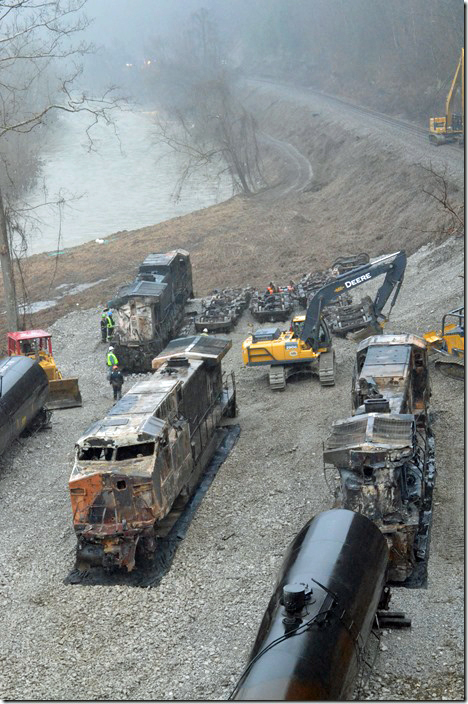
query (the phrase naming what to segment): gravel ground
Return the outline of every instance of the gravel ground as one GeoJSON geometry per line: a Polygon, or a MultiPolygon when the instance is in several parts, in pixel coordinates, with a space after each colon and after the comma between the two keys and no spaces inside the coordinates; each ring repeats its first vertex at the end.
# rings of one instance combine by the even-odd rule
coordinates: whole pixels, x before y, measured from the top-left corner
{"type": "MultiPolygon", "coordinates": [[[[66,301],[79,301],[82,307],[51,325],[57,362],[65,376],[79,376],[84,406],[54,413],[52,429],[18,441],[0,459],[0,591],[2,644],[0,678],[0,699],[57,700],[226,700],[243,670],[287,545],[312,515],[330,507],[333,501],[322,473],[322,445],[333,421],[350,413],[350,384],[356,344],[336,339],[338,370],[336,387],[321,389],[316,379],[290,383],[283,394],[269,392],[266,372],[241,367],[240,345],[254,322],[246,313],[232,334],[233,346],[224,366],[236,372],[241,435],[204,499],[166,577],[156,589],[62,584],[74,563],[75,544],[67,484],[72,464],[74,443],[92,421],[101,418],[112,403],[112,391],[106,380],[105,347],[99,340],[99,305],[114,293],[108,281],[66,301]]],[[[432,161],[449,174],[461,194],[464,160],[453,150],[428,150],[428,144],[340,108],[341,114],[316,95],[304,99],[304,90],[282,88],[284,99],[272,107],[270,88],[258,92],[258,103],[268,106],[266,128],[273,139],[292,144],[279,150],[289,164],[277,168],[295,173],[298,184],[308,177],[308,164],[295,153],[309,158],[314,172],[311,188],[297,196],[286,183],[277,187],[286,199],[241,199],[133,233],[124,233],[98,255],[91,245],[69,250],[57,274],[74,277],[73,284],[86,284],[107,275],[118,279],[149,252],[182,245],[192,252],[196,287],[202,293],[215,286],[252,284],[269,277],[285,281],[300,272],[329,265],[328,258],[365,249],[373,256],[405,246],[412,253],[389,331],[420,333],[438,327],[444,313],[462,302],[463,243],[460,239],[418,248],[430,239],[440,243],[440,218],[433,200],[422,192],[426,181],[418,165],[432,161]],[[95,260],[99,272],[92,276],[89,262],[95,260]]],[[[394,589],[392,606],[413,618],[411,631],[383,633],[375,666],[355,698],[387,700],[455,700],[464,698],[464,563],[463,386],[436,373],[432,374],[438,475],[436,483],[428,589],[415,591],[394,589]]],[[[31,286],[48,280],[39,267],[40,258],[31,258],[31,286]]],[[[124,390],[136,379],[127,378],[124,390]]]]}
{"type": "MultiPolygon", "coordinates": [[[[102,416],[111,404],[112,393],[105,377],[105,346],[99,342],[99,308],[71,313],[52,325],[57,361],[65,376],[78,375],[84,403],[82,408],[54,412],[52,428],[17,442],[0,460],[0,525],[2,533],[0,593],[2,642],[0,692],[2,699],[119,700],[225,700],[241,674],[288,543],[312,515],[330,507],[332,498],[322,475],[321,448],[333,421],[350,413],[350,383],[355,343],[336,339],[338,366],[336,387],[321,389],[316,378],[289,384],[284,393],[274,394],[268,389],[266,372],[241,367],[240,345],[253,322],[246,312],[233,333],[233,346],[224,366],[236,370],[241,431],[237,445],[220,469],[174,559],[171,570],[156,589],[62,584],[73,564],[75,543],[67,487],[75,440],[92,421],[102,416]]],[[[383,634],[375,668],[356,698],[395,700],[463,699],[463,620],[464,598],[463,559],[463,396],[461,383],[433,373],[433,401],[438,466],[428,590],[394,590],[392,605],[410,615],[414,626],[408,631],[383,634]]],[[[438,326],[443,312],[460,304],[462,296],[463,248],[461,241],[451,241],[439,248],[425,247],[410,258],[405,279],[389,328],[396,332],[423,332],[438,326]]],[[[128,390],[133,380],[128,377],[124,389],[128,390]]]]}

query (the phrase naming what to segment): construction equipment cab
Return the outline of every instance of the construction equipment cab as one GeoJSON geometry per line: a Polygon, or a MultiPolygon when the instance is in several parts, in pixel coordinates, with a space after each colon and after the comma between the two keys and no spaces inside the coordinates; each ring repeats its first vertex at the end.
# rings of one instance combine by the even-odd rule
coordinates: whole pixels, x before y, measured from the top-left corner
{"type": "Polygon", "coordinates": [[[360,266],[338,277],[321,288],[311,299],[305,316],[296,316],[293,320],[289,331],[282,332],[277,328],[259,329],[246,339],[242,346],[243,363],[247,366],[269,366],[269,380],[271,389],[285,389],[287,377],[300,373],[318,374],[321,386],[332,386],[335,382],[335,357],[329,328],[323,317],[323,308],[343,292],[361,285],[386,272],[386,277],[370,307],[370,318],[366,321],[369,331],[381,333],[382,329],[382,322],[387,319],[382,311],[391,294],[395,290],[390,309],[394,305],[400,289],[406,266],[406,255],[403,251],[381,257],[371,263],[360,266]]]}
{"type": "Polygon", "coordinates": [[[447,376],[461,380],[464,380],[464,307],[460,307],[447,313],[443,316],[441,330],[437,331],[432,331],[423,335],[425,340],[428,345],[431,355],[434,359],[434,366],[447,376]]]}
{"type": "Polygon", "coordinates": [[[77,378],[63,378],[55,363],[52,352],[51,335],[43,330],[38,329],[34,330],[11,332],[7,332],[8,356],[19,355],[26,356],[37,361],[46,373],[49,384],[49,397],[45,407],[49,410],[82,406],[82,398],[79,390],[77,378]]]}
{"type": "Polygon", "coordinates": [[[429,121],[429,141],[436,146],[449,142],[458,142],[462,147],[464,144],[464,48],[462,48],[458,64],[445,103],[445,115],[440,117],[431,117],[429,121]],[[454,113],[453,110],[456,94],[456,90],[459,76],[460,78],[460,99],[459,101],[460,113],[454,113]]]}

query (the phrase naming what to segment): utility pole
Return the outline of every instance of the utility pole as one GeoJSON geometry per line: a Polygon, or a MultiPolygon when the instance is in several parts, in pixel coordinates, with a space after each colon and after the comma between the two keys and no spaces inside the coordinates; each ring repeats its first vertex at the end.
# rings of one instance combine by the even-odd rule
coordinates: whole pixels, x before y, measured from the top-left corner
{"type": "Polygon", "coordinates": [[[1,190],[0,192],[0,262],[3,279],[4,297],[5,301],[7,325],[8,331],[17,331],[19,328],[16,294],[13,268],[11,259],[7,226],[1,190]]]}

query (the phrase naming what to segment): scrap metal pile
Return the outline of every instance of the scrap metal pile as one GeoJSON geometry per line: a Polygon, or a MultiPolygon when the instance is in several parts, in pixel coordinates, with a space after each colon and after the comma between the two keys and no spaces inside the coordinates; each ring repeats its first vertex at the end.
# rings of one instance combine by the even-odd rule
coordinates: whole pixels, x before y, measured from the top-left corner
{"type": "Polygon", "coordinates": [[[205,330],[209,333],[224,333],[228,332],[233,328],[248,305],[250,300],[251,292],[250,288],[229,288],[219,291],[215,291],[212,296],[202,301],[202,313],[195,321],[195,328],[197,332],[202,332],[205,330]]]}
{"type": "Polygon", "coordinates": [[[260,322],[268,322],[285,321],[289,319],[294,308],[295,299],[292,292],[286,290],[286,293],[282,289],[272,293],[269,292],[262,294],[258,291],[255,291],[251,298],[250,307],[250,311],[253,317],[260,322]]]}
{"type": "MultiPolygon", "coordinates": [[[[334,262],[329,268],[311,273],[304,274],[296,286],[296,296],[301,306],[306,308],[310,299],[318,290],[341,275],[358,267],[367,264],[370,260],[369,255],[364,252],[358,255],[346,257],[341,257],[334,262]]],[[[344,306],[352,303],[352,298],[346,291],[328,305],[335,305],[344,306]]]]}

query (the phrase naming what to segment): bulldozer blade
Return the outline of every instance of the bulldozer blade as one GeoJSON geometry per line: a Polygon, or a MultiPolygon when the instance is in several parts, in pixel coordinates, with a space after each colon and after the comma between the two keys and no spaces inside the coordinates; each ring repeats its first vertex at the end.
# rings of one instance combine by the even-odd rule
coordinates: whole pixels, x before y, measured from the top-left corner
{"type": "Polygon", "coordinates": [[[69,378],[65,379],[55,380],[49,381],[49,397],[47,402],[45,405],[48,410],[52,410],[75,407],[82,406],[82,399],[78,384],[78,378],[69,378]]]}

